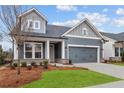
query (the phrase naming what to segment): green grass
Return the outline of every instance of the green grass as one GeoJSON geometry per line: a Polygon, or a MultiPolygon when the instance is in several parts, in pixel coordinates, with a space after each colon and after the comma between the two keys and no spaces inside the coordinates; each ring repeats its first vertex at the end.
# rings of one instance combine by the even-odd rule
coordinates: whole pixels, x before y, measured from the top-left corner
{"type": "Polygon", "coordinates": [[[117,65],[124,66],[124,63],[111,63],[117,65]]]}
{"type": "Polygon", "coordinates": [[[28,84],[23,86],[23,87],[28,88],[78,88],[90,86],[100,84],[106,83],[114,81],[120,80],[120,79],[110,76],[95,72],[87,70],[60,70],[62,71],[58,70],[54,70],[56,71],[52,71],[44,72],[42,77],[41,79],[28,84]]]}

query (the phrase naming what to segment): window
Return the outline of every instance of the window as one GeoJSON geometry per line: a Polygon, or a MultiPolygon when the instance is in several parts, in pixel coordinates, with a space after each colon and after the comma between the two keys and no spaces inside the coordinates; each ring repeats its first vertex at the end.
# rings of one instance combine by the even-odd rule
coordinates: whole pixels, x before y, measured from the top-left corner
{"type": "Polygon", "coordinates": [[[41,44],[35,44],[35,58],[41,58],[41,44]]]}
{"type": "Polygon", "coordinates": [[[29,29],[33,29],[33,21],[32,20],[28,20],[28,27],[29,29]]]}
{"type": "Polygon", "coordinates": [[[82,35],[87,35],[87,28],[83,28],[82,31],[82,35]]]}
{"type": "Polygon", "coordinates": [[[115,49],[115,56],[118,57],[122,56],[123,48],[117,47],[115,49]]]}
{"type": "Polygon", "coordinates": [[[123,48],[120,48],[120,56],[122,56],[123,50],[123,48]]]}
{"type": "Polygon", "coordinates": [[[25,44],[25,57],[28,58],[32,58],[32,45],[30,44],[25,44]]]}
{"type": "Polygon", "coordinates": [[[36,20],[28,20],[28,29],[40,29],[40,21],[36,20]]]}
{"type": "Polygon", "coordinates": [[[32,59],[39,58],[43,58],[43,53],[42,55],[43,51],[42,53],[43,49],[42,43],[36,43],[26,42],[24,46],[24,52],[25,54],[24,58],[34,58],[32,59]]]}
{"type": "Polygon", "coordinates": [[[40,29],[40,21],[34,21],[34,29],[40,29]]]}

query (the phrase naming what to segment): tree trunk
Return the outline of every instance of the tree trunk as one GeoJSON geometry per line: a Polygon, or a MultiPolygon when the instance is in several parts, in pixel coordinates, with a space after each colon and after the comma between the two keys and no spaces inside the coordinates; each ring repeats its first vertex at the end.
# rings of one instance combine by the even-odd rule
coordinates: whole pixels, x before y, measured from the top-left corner
{"type": "Polygon", "coordinates": [[[10,66],[12,66],[12,64],[14,61],[14,40],[12,40],[12,59],[10,63],[10,66]]]}

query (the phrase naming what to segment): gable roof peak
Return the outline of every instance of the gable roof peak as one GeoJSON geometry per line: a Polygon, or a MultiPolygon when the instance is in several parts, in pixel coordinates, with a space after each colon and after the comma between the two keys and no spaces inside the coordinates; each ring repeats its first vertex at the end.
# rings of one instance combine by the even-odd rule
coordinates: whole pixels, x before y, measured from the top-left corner
{"type": "Polygon", "coordinates": [[[29,9],[24,12],[17,17],[20,17],[26,15],[31,12],[34,11],[40,16],[47,21],[47,17],[37,10],[37,9],[33,7],[29,9]]]}

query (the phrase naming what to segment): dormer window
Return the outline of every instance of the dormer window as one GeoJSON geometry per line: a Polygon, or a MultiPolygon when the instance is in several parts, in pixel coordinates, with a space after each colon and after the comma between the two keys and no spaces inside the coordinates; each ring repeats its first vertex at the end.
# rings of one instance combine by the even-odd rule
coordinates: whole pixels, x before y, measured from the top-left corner
{"type": "Polygon", "coordinates": [[[40,29],[40,21],[34,21],[34,29],[40,29]]]}
{"type": "Polygon", "coordinates": [[[28,20],[28,29],[40,29],[40,21],[36,20],[28,20]]]}
{"type": "Polygon", "coordinates": [[[88,34],[87,29],[88,28],[83,28],[82,31],[82,35],[87,35],[88,34]]]}

